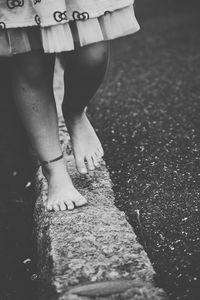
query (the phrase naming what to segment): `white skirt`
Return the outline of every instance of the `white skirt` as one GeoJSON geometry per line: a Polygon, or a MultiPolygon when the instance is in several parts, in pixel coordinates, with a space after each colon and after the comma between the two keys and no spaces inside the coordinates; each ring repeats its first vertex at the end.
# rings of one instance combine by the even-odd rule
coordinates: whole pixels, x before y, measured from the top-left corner
{"type": "Polygon", "coordinates": [[[16,28],[0,29],[0,56],[10,56],[17,54],[39,49],[43,49],[45,53],[58,53],[66,51],[72,51],[77,47],[81,47],[90,44],[106,40],[110,40],[131,34],[132,34],[138,31],[140,27],[136,19],[133,6],[132,5],[111,12],[107,11],[105,14],[95,18],[87,18],[87,16],[79,16],[80,19],[56,25],[44,27],[36,26],[20,28],[16,28]]]}

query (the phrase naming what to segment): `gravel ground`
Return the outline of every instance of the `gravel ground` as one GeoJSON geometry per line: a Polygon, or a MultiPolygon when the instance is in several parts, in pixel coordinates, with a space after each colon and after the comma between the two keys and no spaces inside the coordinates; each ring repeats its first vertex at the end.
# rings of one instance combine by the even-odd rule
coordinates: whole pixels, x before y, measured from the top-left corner
{"type": "Polygon", "coordinates": [[[96,101],[90,106],[90,114],[94,124],[103,142],[106,154],[106,161],[110,171],[115,193],[117,206],[126,212],[140,240],[146,249],[158,274],[158,281],[167,291],[172,299],[196,299],[199,292],[200,274],[199,262],[200,258],[199,210],[200,176],[200,144],[199,133],[200,93],[199,82],[200,78],[199,71],[200,67],[199,12],[197,1],[173,1],[141,0],[136,2],[136,9],[142,28],[139,34],[115,41],[112,45],[113,53],[109,80],[101,89],[96,97],[96,101]]]}

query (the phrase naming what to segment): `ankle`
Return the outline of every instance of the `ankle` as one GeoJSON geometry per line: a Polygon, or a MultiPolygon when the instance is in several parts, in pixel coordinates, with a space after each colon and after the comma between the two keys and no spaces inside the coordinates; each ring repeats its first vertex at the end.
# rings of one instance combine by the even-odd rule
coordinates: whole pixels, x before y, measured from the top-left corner
{"type": "Polygon", "coordinates": [[[64,159],[60,160],[59,162],[55,162],[48,164],[44,166],[42,166],[42,169],[46,171],[46,172],[50,174],[52,173],[52,174],[59,171],[63,169],[65,169],[65,164],[64,159]]]}
{"type": "Polygon", "coordinates": [[[63,173],[66,173],[66,167],[64,157],[60,157],[59,159],[54,161],[44,162],[41,163],[42,171],[45,177],[48,179],[53,176],[55,176],[59,175],[63,173]]]}

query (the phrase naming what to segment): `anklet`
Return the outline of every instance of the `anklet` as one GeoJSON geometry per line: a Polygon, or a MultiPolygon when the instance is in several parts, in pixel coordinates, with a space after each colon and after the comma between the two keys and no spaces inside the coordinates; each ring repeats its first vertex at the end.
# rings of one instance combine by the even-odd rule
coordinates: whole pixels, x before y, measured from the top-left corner
{"type": "Polygon", "coordinates": [[[49,164],[57,161],[63,158],[64,156],[62,152],[62,155],[58,156],[60,157],[57,157],[54,159],[48,161],[44,161],[40,162],[40,165],[43,167],[49,164]]]}

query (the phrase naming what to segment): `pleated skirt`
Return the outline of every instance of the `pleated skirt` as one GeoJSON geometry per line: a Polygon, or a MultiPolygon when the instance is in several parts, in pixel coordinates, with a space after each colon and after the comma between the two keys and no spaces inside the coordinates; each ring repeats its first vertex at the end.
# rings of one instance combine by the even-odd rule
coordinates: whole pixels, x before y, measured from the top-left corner
{"type": "Polygon", "coordinates": [[[58,53],[66,51],[72,51],[76,48],[106,40],[111,40],[137,32],[140,27],[135,16],[133,5],[125,7],[111,12],[107,11],[101,16],[94,18],[88,18],[84,17],[77,20],[51,26],[42,27],[40,26],[33,26],[18,28],[5,28],[0,24],[0,56],[10,56],[36,50],[42,50],[46,53],[58,53]]]}

